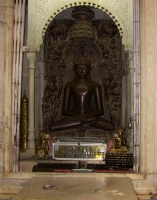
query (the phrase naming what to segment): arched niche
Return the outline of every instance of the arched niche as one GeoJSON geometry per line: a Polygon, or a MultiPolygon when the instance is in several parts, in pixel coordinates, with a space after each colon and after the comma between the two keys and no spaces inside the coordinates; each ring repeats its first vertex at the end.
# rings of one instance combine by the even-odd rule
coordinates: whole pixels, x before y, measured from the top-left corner
{"type": "MultiPolygon", "coordinates": [[[[40,53],[38,54],[42,55],[43,53],[43,42],[45,35],[50,23],[55,19],[68,17],[68,12],[71,12],[74,8],[73,6],[83,5],[87,6],[91,5],[94,10],[98,13],[96,17],[98,20],[98,18],[102,18],[102,15],[105,15],[112,20],[117,26],[120,35],[122,39],[122,57],[123,73],[125,74],[123,77],[123,88],[122,86],[123,94],[122,102],[123,106],[122,110],[123,120],[122,125],[126,127],[131,111],[130,111],[131,106],[130,106],[132,99],[130,99],[130,93],[131,89],[129,83],[129,81],[134,78],[132,77],[134,76],[130,77],[130,69],[132,64],[130,61],[130,54],[127,52],[131,52],[131,48],[133,44],[131,43],[131,39],[126,40],[127,37],[129,32],[131,33],[132,26],[131,28],[129,25],[130,21],[127,21],[126,19],[129,18],[129,12],[127,18],[125,13],[125,17],[125,20],[122,20],[124,18],[124,14],[122,11],[121,14],[121,19],[119,16],[120,12],[119,14],[116,10],[114,16],[114,11],[115,7],[114,6],[111,13],[107,8],[110,8],[111,5],[107,4],[105,5],[108,6],[106,9],[102,7],[95,4],[81,3],[74,3],[72,4],[64,7],[64,6],[60,9],[54,12],[53,16],[52,14],[52,10],[45,15],[44,20],[45,21],[41,21],[40,25],[37,22],[38,28],[42,24],[44,25],[43,26],[40,30],[41,30],[40,34],[37,34],[37,42],[35,46],[32,48],[35,48],[37,52],[39,50],[37,46],[40,46],[40,41],[42,45],[40,49],[40,53]],[[42,41],[38,39],[40,38],[38,37],[42,35],[42,41]],[[128,29],[129,26],[131,30],[126,30],[128,29]],[[124,28],[124,32],[122,28],[122,26],[124,28]],[[118,22],[121,21],[121,24],[118,22]],[[128,50],[130,47],[130,51],[128,50]],[[117,19],[118,17],[119,21],[117,19]]],[[[40,81],[39,85],[41,86],[42,90],[40,93],[40,100],[38,108],[40,107],[41,109],[42,99],[44,93],[43,89],[45,86],[44,78],[42,76],[42,81],[40,81]]],[[[35,126],[36,132],[36,138],[38,138],[39,131],[42,126],[39,124],[35,126]]],[[[134,135],[130,134],[128,135],[129,139],[127,140],[131,141],[129,145],[133,148],[133,136],[134,135]]],[[[43,114],[38,112],[37,114],[36,112],[36,116],[40,116],[40,122],[37,123],[41,123],[42,119],[41,115],[43,114]]],[[[37,59],[36,69],[37,71],[38,66],[40,67],[41,62],[37,59]]],[[[131,5],[125,2],[128,8],[131,5]]],[[[117,5],[117,8],[119,8],[120,5],[117,5]]],[[[42,70],[43,72],[44,67],[43,65],[42,70]]],[[[38,30],[37,28],[38,32],[39,33],[39,28],[38,30]]],[[[29,42],[29,38],[28,36],[28,40],[29,42]]],[[[31,45],[29,48],[31,49],[31,45]]],[[[35,98],[38,99],[38,97],[35,98]]],[[[125,12],[126,14],[126,9],[125,12]]]]}
{"type": "Polygon", "coordinates": [[[41,46],[43,42],[43,36],[44,36],[47,29],[47,28],[52,20],[54,18],[60,13],[65,10],[69,8],[72,8],[76,6],[90,6],[101,10],[112,18],[115,23],[119,29],[120,34],[124,37],[122,37],[122,42],[126,50],[132,50],[132,14],[133,6],[132,1],[120,1],[118,2],[114,0],[112,2],[107,0],[98,3],[94,2],[92,3],[89,1],[72,1],[70,2],[66,0],[62,0],[59,4],[57,1],[53,1],[48,0],[45,2],[38,0],[31,2],[28,3],[28,23],[28,31],[28,41],[29,51],[39,51],[41,46]]]}
{"type": "MultiPolygon", "coordinates": [[[[125,52],[124,56],[126,61],[127,70],[126,75],[126,79],[123,80],[125,86],[125,83],[129,84],[127,93],[128,97],[128,102],[127,107],[128,113],[126,114],[124,110],[125,117],[130,120],[130,117],[133,119],[134,108],[133,105],[134,91],[133,80],[134,82],[133,66],[133,40],[133,15],[132,11],[133,9],[133,5],[131,1],[119,2],[120,3],[114,2],[105,1],[99,5],[95,3],[85,2],[78,2],[66,3],[65,0],[61,6],[56,2],[54,2],[53,6],[51,6],[52,2],[47,0],[44,5],[42,1],[36,1],[36,6],[33,2],[29,4],[29,17],[33,17],[29,21],[32,23],[28,24],[28,40],[29,52],[39,52],[41,46],[42,46],[45,33],[48,27],[52,20],[65,10],[73,8],[74,6],[83,5],[91,6],[97,9],[102,11],[112,18],[117,25],[120,33],[122,37],[122,42],[125,52]],[[32,9],[36,7],[37,5],[37,9],[32,9]],[[54,7],[54,3],[57,6],[54,7]]],[[[132,142],[131,146],[133,147],[133,132],[134,131],[130,130],[131,134],[130,135],[132,142]]],[[[38,135],[39,131],[35,134],[38,135]]],[[[36,130],[40,130],[37,127],[36,130]]],[[[42,93],[41,96],[42,98],[42,93]]]]}
{"type": "MultiPolygon", "coordinates": [[[[42,112],[44,124],[43,128],[47,131],[48,125],[45,125],[45,122],[51,121],[50,116],[53,121],[63,118],[61,112],[63,96],[63,90],[66,83],[74,78],[73,71],[73,61],[75,57],[79,56],[83,53],[91,60],[92,64],[91,78],[100,84],[102,89],[104,109],[104,117],[108,119],[112,116],[115,118],[115,130],[120,126],[126,126],[127,122],[126,118],[124,109],[127,99],[127,94],[123,94],[127,92],[127,86],[122,92],[122,87],[124,88],[122,80],[126,75],[126,67],[125,65],[126,61],[124,49],[122,43],[122,39],[120,31],[118,27],[114,22],[112,18],[98,9],[85,6],[77,6],[71,9],[69,8],[56,16],[54,20],[51,21],[44,38],[45,78],[46,83],[42,105],[44,114],[42,112]],[[71,16],[81,11],[82,8],[84,13],[90,14],[91,11],[94,16],[89,20],[84,17],[80,22],[76,15],[76,20],[71,16]],[[123,101],[123,109],[122,106],[122,96],[126,97],[123,101]]],[[[95,136],[102,135],[97,133],[95,136]]]]}

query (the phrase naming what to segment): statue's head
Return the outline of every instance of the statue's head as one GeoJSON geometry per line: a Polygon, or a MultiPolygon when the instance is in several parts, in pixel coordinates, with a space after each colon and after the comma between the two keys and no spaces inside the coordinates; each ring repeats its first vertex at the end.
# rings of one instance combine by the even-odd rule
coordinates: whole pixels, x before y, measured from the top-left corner
{"type": "Polygon", "coordinates": [[[125,129],[123,127],[119,127],[117,128],[118,136],[123,136],[125,129]]]}
{"type": "Polygon", "coordinates": [[[87,58],[84,56],[82,56],[74,60],[74,67],[78,65],[88,65],[86,66],[91,67],[91,61],[87,58]]]}
{"type": "Polygon", "coordinates": [[[87,58],[85,56],[81,56],[83,57],[80,57],[76,59],[75,58],[74,65],[74,72],[76,76],[75,78],[77,77],[84,78],[88,77],[88,79],[90,79],[91,65],[91,61],[87,58]]]}

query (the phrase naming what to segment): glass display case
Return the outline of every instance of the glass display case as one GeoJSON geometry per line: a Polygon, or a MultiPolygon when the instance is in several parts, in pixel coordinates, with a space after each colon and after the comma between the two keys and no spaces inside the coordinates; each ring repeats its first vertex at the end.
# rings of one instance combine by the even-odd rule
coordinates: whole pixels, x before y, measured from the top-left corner
{"type": "Polygon", "coordinates": [[[74,138],[69,139],[69,137],[66,141],[65,137],[63,140],[61,139],[58,140],[52,144],[52,158],[56,160],[83,160],[87,161],[92,160],[103,160],[105,159],[106,147],[107,146],[104,140],[97,139],[91,138],[93,139],[85,138],[74,138]]]}

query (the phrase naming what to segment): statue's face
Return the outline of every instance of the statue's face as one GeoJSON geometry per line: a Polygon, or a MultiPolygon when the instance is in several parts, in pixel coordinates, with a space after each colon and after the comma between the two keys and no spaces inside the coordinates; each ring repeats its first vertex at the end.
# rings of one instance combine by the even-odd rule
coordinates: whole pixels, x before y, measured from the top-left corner
{"type": "Polygon", "coordinates": [[[86,78],[89,72],[89,67],[86,65],[80,64],[82,65],[79,65],[75,66],[75,70],[78,78],[86,78]]]}

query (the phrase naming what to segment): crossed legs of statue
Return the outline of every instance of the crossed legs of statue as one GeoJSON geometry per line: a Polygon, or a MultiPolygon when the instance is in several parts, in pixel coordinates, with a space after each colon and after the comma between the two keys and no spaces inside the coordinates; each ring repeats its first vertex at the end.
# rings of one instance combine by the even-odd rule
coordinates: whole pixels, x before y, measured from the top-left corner
{"type": "Polygon", "coordinates": [[[72,117],[65,117],[63,118],[62,119],[57,121],[58,122],[53,122],[53,125],[51,125],[50,130],[51,131],[59,131],[67,129],[74,128],[81,126],[86,126],[96,128],[107,131],[113,131],[114,129],[113,123],[114,124],[112,117],[110,122],[101,117],[93,118],[86,120],[75,119],[72,117]]]}

